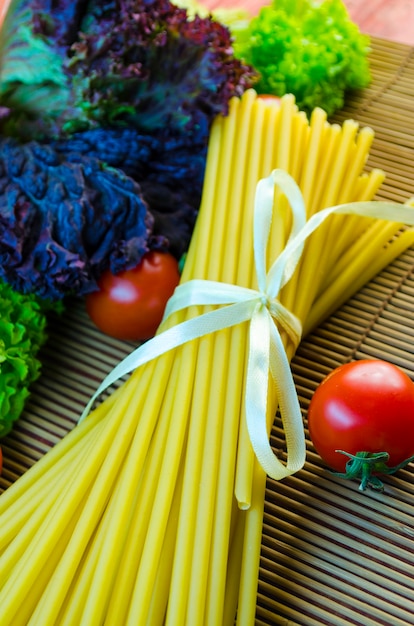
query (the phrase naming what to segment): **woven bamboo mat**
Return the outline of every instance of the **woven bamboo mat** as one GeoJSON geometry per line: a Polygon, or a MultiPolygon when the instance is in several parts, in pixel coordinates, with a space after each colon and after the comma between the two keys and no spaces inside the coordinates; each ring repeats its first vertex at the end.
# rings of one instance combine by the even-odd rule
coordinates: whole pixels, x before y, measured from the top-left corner
{"type": "MultiPolygon", "coordinates": [[[[414,468],[410,466],[385,480],[386,493],[358,492],[358,486],[330,476],[309,442],[306,467],[294,476],[279,483],[268,480],[264,523],[256,625],[326,625],[396,626],[414,624],[414,468]]],[[[32,395],[24,414],[10,435],[3,440],[4,470],[0,480],[0,491],[6,488],[74,426],[85,404],[104,376],[134,346],[103,336],[91,326],[80,302],[74,302],[62,318],[51,318],[48,343],[42,351],[43,373],[32,389],[32,395]]],[[[292,367],[306,424],[306,410],[314,389],[332,368],[354,358],[381,357],[399,365],[414,379],[414,249],[410,249],[372,281],[315,332],[303,341],[292,363],[292,367]]],[[[376,136],[366,168],[380,167],[388,174],[377,198],[403,202],[414,195],[414,48],[373,38],[371,60],[373,79],[371,86],[349,98],[346,107],[332,121],[341,121],[352,118],[375,129],[376,136]]],[[[283,435],[277,419],[271,438],[275,449],[283,449],[283,435]]]]}

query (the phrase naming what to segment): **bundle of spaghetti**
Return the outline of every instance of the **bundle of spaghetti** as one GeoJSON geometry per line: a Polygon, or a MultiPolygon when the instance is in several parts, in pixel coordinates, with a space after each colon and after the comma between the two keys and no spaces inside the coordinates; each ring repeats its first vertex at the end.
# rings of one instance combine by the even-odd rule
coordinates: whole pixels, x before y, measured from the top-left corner
{"type": "MultiPolygon", "coordinates": [[[[249,341],[247,322],[193,339],[137,368],[123,384],[107,396],[86,418],[0,497],[0,621],[1,625],[166,625],[187,626],[233,624],[253,625],[256,603],[266,474],[253,452],[245,422],[246,365],[249,341]]],[[[239,99],[232,99],[228,116],[216,118],[211,133],[201,208],[182,277],[183,284],[192,279],[211,280],[256,289],[252,229],[254,200],[258,181],[277,167],[289,173],[301,188],[309,217],[331,203],[372,199],[383,179],[382,172],[363,173],[373,132],[364,128],[357,137],[357,125],[350,120],[341,127],[328,124],[323,110],[315,110],[309,122],[297,108],[292,96],[285,96],[277,108],[248,91],[239,99]]],[[[279,299],[305,324],[314,303],[322,300],[325,286],[337,299],[352,286],[363,269],[366,280],[414,240],[412,232],[391,221],[378,227],[378,220],[351,216],[352,228],[347,229],[348,217],[338,215],[327,221],[308,239],[293,278],[283,289],[279,299]],[[359,259],[352,271],[335,274],[335,264],[355,246],[359,259]],[[371,242],[369,248],[357,246],[361,237],[371,242]]],[[[280,254],[288,242],[292,220],[286,196],[276,188],[268,253],[269,263],[280,254]]],[[[160,332],[217,307],[196,305],[176,312],[162,326],[160,332]]],[[[279,403],[277,389],[269,385],[266,426],[269,432],[279,403]]],[[[286,353],[291,360],[297,345],[282,332],[286,353]]],[[[327,310],[335,304],[328,297],[327,310]]]]}

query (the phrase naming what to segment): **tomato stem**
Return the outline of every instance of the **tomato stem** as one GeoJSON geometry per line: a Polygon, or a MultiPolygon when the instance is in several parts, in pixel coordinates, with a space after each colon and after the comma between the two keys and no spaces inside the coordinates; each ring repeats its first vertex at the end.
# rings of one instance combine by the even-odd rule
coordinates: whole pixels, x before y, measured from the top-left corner
{"type": "Polygon", "coordinates": [[[178,265],[178,270],[180,275],[182,274],[187,256],[187,252],[186,252],[184,253],[183,253],[179,260],[178,265]]]}
{"type": "Polygon", "coordinates": [[[332,472],[336,476],[347,479],[356,479],[360,480],[359,490],[364,491],[369,487],[381,492],[384,490],[384,486],[377,474],[388,475],[393,474],[414,460],[414,455],[405,460],[396,466],[392,467],[388,467],[389,454],[385,452],[372,453],[364,451],[359,452],[354,455],[342,450],[335,451],[349,457],[349,459],[346,464],[346,473],[332,472]]]}

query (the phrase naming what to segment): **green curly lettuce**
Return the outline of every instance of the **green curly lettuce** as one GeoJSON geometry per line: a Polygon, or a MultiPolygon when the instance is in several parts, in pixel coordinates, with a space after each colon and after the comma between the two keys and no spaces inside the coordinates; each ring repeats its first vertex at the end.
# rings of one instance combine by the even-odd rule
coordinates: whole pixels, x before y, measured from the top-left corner
{"type": "Polygon", "coordinates": [[[252,19],[246,29],[234,32],[235,41],[234,46],[235,55],[251,65],[259,72],[260,78],[255,87],[258,92],[281,96],[288,92],[294,94],[299,108],[309,113],[316,107],[323,108],[329,116],[336,110],[342,108],[347,90],[365,88],[371,80],[368,56],[370,41],[368,36],[362,34],[356,24],[351,20],[342,0],[274,0],[272,4],[263,7],[257,16],[252,19]]]}
{"type": "Polygon", "coordinates": [[[9,285],[0,280],[0,437],[5,436],[12,428],[14,423],[20,416],[30,393],[29,387],[40,375],[41,364],[37,357],[38,351],[47,339],[47,302],[42,303],[34,295],[23,295],[17,292],[9,285]]]}

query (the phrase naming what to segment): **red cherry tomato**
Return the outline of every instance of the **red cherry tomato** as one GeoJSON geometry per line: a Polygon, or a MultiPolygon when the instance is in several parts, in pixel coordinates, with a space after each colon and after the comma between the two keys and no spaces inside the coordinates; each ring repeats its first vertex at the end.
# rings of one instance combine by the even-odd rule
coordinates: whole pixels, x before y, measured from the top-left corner
{"type": "Polygon", "coordinates": [[[114,275],[109,270],[103,273],[98,283],[100,290],[86,295],[86,309],[91,319],[100,330],[109,335],[119,339],[137,341],[143,341],[153,337],[162,319],[166,304],[179,282],[180,277],[177,260],[170,254],[152,251],[145,255],[137,267],[114,275]]]}
{"type": "MultiPolygon", "coordinates": [[[[315,391],[308,409],[308,422],[310,437],[318,453],[327,465],[338,472],[347,472],[352,465],[352,456],[373,458],[370,473],[367,467],[363,470],[368,474],[392,473],[414,455],[414,385],[409,376],[392,364],[379,360],[362,360],[345,364],[336,369],[327,376],[315,391]],[[375,462],[375,455],[383,452],[385,454],[375,462]],[[339,450],[353,456],[343,455],[339,450]]],[[[361,478],[358,474],[343,477],[361,478]]],[[[362,464],[360,458],[357,463],[362,464]]]]}
{"type": "Polygon", "coordinates": [[[280,106],[280,104],[281,98],[275,95],[269,94],[258,94],[257,97],[259,99],[264,100],[268,103],[272,105],[275,105],[280,106]]]}

